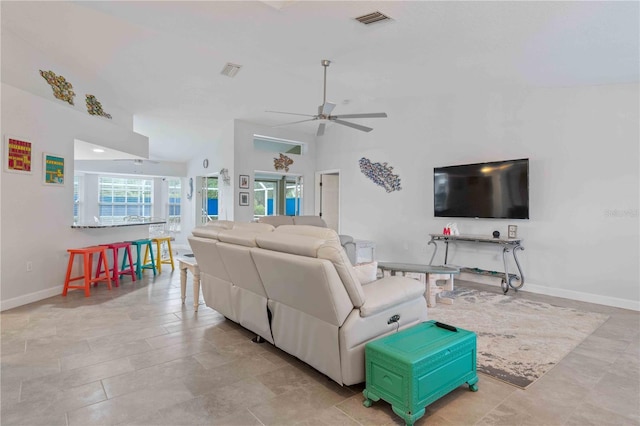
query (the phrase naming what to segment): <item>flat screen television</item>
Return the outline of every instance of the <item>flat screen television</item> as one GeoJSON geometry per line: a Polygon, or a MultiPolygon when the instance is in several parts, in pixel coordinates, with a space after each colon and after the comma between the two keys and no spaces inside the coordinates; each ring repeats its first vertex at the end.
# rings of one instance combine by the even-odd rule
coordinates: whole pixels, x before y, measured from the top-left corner
{"type": "Polygon", "coordinates": [[[511,160],[441,167],[434,168],[434,217],[515,219],[529,219],[529,159],[524,159],[511,160]]]}

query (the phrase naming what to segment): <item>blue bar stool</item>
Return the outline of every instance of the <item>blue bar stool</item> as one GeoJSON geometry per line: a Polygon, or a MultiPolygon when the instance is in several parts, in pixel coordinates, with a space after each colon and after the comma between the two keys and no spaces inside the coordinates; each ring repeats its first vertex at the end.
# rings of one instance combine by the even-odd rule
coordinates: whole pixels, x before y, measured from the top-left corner
{"type": "MultiPolygon", "coordinates": [[[[140,240],[130,241],[131,245],[136,247],[136,251],[137,255],[136,260],[136,274],[139,280],[142,278],[142,273],[144,269],[150,269],[153,271],[153,275],[156,276],[157,272],[155,264],[154,257],[152,249],[152,243],[151,239],[138,239],[140,240]],[[146,250],[150,251],[151,262],[147,264],[144,264],[144,258],[142,254],[142,247],[144,246],[146,250]]],[[[124,260],[123,263],[123,267],[120,269],[125,269],[124,260]]]]}

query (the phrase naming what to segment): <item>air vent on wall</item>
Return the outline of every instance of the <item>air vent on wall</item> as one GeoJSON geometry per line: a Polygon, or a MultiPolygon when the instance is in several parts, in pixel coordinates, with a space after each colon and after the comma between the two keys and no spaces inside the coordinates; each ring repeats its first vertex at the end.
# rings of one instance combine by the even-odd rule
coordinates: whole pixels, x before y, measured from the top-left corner
{"type": "Polygon", "coordinates": [[[378,11],[371,13],[357,17],[355,19],[360,22],[366,25],[368,25],[377,22],[388,20],[392,19],[391,18],[378,11]]]}
{"type": "Polygon", "coordinates": [[[230,77],[234,77],[239,71],[241,67],[241,65],[239,65],[231,63],[227,63],[221,72],[221,74],[230,77]]]}

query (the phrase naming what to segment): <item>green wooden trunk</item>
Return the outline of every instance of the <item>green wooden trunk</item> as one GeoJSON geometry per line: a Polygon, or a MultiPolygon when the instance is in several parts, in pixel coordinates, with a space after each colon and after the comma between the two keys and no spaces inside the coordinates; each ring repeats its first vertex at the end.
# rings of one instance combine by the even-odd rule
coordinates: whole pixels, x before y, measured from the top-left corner
{"type": "Polygon", "coordinates": [[[411,425],[425,413],[425,407],[466,382],[472,391],[477,391],[476,354],[476,333],[461,329],[452,331],[436,326],[434,321],[429,321],[365,344],[366,376],[366,387],[363,392],[365,406],[369,407],[373,401],[383,400],[391,404],[393,411],[404,419],[407,425],[411,425]]]}

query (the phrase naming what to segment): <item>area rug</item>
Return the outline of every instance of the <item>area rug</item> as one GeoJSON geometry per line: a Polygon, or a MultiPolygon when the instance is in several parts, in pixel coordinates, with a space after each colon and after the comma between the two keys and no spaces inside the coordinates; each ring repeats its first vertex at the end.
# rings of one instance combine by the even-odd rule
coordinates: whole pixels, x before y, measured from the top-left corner
{"type": "Polygon", "coordinates": [[[513,385],[524,389],[541,377],[608,319],[607,315],[554,306],[549,304],[525,300],[518,295],[514,297],[461,287],[457,287],[454,291],[441,294],[454,299],[452,306],[440,303],[429,309],[429,319],[434,320],[475,332],[477,336],[477,369],[481,372],[513,385]]]}

